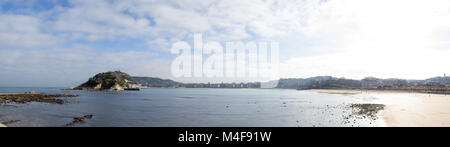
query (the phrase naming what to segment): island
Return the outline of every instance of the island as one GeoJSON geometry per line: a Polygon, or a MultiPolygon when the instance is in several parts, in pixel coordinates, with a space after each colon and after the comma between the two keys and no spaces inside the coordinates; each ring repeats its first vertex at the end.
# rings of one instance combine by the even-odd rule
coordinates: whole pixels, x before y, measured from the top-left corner
{"type": "Polygon", "coordinates": [[[78,90],[97,91],[115,91],[132,90],[136,90],[140,87],[129,74],[122,72],[118,71],[110,72],[112,71],[108,72],[100,73],[93,77],[89,78],[89,80],[79,86],[71,88],[67,88],[64,90],[78,90]]]}
{"type": "Polygon", "coordinates": [[[91,78],[86,82],[76,87],[68,88],[63,89],[66,90],[74,90],[97,91],[124,91],[128,90],[133,91],[137,91],[143,88],[174,88],[183,87],[183,83],[172,81],[174,80],[165,79],[150,77],[133,77],[128,74],[124,72],[118,71],[107,71],[109,72],[100,73],[91,78]]]}

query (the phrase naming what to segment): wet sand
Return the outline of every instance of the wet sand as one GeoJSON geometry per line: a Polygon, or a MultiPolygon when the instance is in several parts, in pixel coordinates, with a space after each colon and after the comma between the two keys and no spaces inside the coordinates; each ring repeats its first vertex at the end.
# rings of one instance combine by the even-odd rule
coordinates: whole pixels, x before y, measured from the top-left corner
{"type": "Polygon", "coordinates": [[[403,91],[394,91],[372,90],[309,90],[312,91],[321,93],[338,94],[350,94],[354,95],[372,97],[378,98],[372,102],[374,103],[387,105],[383,111],[382,111],[381,115],[385,121],[388,126],[397,127],[450,127],[450,95],[436,94],[431,94],[419,93],[403,91]]]}

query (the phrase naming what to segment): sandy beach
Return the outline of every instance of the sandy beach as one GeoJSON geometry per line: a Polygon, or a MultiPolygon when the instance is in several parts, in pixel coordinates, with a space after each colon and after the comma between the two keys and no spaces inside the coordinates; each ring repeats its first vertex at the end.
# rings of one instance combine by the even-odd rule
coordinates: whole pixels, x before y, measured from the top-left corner
{"type": "Polygon", "coordinates": [[[6,126],[0,123],[0,127],[6,127],[6,126]]]}
{"type": "Polygon", "coordinates": [[[381,104],[385,104],[386,108],[380,113],[388,126],[397,127],[450,127],[450,95],[417,93],[413,92],[399,91],[368,90],[309,90],[316,92],[334,94],[345,94],[356,95],[359,97],[372,97],[376,98],[373,103],[381,104]]]}

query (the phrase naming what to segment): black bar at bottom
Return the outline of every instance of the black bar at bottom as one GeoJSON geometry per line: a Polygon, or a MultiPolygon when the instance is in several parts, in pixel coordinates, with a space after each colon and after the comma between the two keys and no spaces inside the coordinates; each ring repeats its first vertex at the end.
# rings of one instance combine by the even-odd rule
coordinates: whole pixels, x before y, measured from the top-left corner
{"type": "MultiPolygon", "coordinates": [[[[336,144],[343,144],[352,143],[356,140],[363,141],[368,141],[367,143],[373,144],[382,143],[391,140],[398,141],[402,141],[402,138],[408,138],[403,141],[410,142],[423,137],[425,133],[428,138],[432,134],[444,134],[448,132],[447,128],[430,128],[426,129],[422,128],[283,128],[256,128],[252,127],[244,128],[199,127],[201,128],[191,127],[184,128],[176,127],[157,127],[147,128],[134,127],[130,128],[0,128],[0,139],[6,142],[16,138],[24,141],[18,143],[26,142],[39,143],[44,145],[48,145],[56,141],[62,141],[74,145],[86,145],[93,141],[97,143],[120,144],[128,146],[133,145],[142,145],[146,146],[155,144],[170,145],[219,145],[223,144],[228,145],[267,145],[290,144],[303,144],[308,143],[325,144],[329,143],[336,144]]],[[[441,138],[446,141],[445,136],[435,135],[434,139],[438,140],[441,138]]]]}

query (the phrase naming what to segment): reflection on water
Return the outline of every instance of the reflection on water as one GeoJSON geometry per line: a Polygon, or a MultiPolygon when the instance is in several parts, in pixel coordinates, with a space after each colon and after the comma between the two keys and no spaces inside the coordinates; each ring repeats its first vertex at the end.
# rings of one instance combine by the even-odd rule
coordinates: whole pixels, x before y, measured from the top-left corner
{"type": "Polygon", "coordinates": [[[163,89],[155,88],[138,91],[110,92],[64,91],[59,88],[0,88],[0,93],[19,93],[33,90],[37,92],[48,93],[79,94],[79,97],[67,99],[68,103],[62,105],[41,103],[19,104],[8,104],[8,106],[0,106],[0,122],[11,120],[22,120],[10,126],[63,126],[72,121],[74,117],[78,117],[93,113],[93,118],[75,126],[142,126],[159,127],[166,126],[189,127],[201,126],[222,127],[276,127],[317,126],[384,126],[384,122],[380,119],[374,120],[357,119],[349,120],[348,116],[352,113],[348,106],[353,103],[370,103],[371,99],[362,99],[349,95],[328,94],[305,91],[270,89],[163,89]]]}

